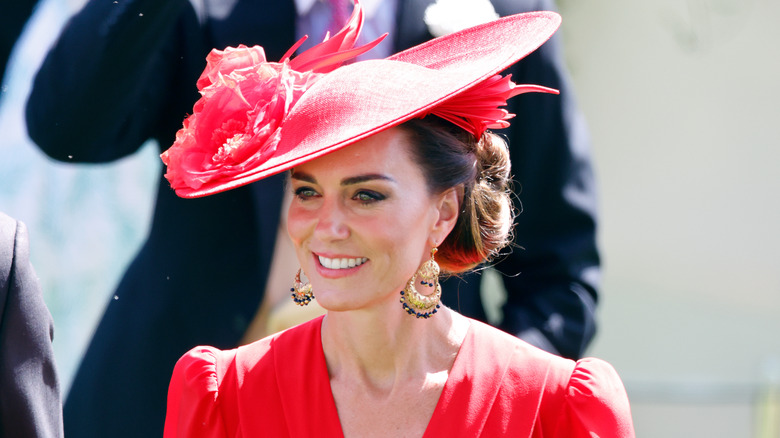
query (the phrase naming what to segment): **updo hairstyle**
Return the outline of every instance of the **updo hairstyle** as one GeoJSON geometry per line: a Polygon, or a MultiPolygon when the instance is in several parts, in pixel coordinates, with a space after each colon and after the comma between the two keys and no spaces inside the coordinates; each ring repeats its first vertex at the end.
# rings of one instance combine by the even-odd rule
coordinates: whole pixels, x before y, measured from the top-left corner
{"type": "Polygon", "coordinates": [[[453,124],[433,115],[422,119],[413,119],[401,125],[408,135],[412,146],[412,154],[424,174],[429,191],[434,194],[439,194],[451,188],[461,186],[460,212],[455,227],[440,245],[436,258],[443,271],[452,274],[468,271],[483,262],[492,260],[510,241],[510,232],[513,219],[509,187],[510,173],[510,160],[506,142],[496,134],[485,132],[478,141],[472,134],[453,124]]]}

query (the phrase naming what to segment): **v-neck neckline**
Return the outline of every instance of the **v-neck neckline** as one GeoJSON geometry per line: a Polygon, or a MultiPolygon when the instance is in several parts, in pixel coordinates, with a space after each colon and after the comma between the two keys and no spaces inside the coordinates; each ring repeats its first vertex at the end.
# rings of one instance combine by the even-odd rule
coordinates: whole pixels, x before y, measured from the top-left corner
{"type": "MultiPolygon", "coordinates": [[[[285,415],[291,436],[344,436],[330,383],[321,337],[323,316],[311,322],[312,326],[307,341],[309,349],[299,343],[277,351],[275,363],[285,415]],[[300,404],[305,393],[305,400],[316,402],[300,404]]],[[[500,386],[500,382],[510,361],[508,355],[496,358],[500,372],[484,373],[472,367],[479,355],[475,343],[475,332],[479,330],[480,323],[469,319],[469,327],[458,351],[423,437],[430,438],[441,436],[443,430],[450,430],[457,435],[476,436],[483,426],[500,386]]]]}

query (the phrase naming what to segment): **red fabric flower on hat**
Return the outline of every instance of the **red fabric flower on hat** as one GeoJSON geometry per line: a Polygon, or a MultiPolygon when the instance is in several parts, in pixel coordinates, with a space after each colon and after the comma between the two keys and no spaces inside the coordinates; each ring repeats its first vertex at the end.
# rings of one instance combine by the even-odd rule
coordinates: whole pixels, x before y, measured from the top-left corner
{"type": "Polygon", "coordinates": [[[218,81],[219,75],[228,75],[235,71],[250,70],[254,67],[266,62],[264,50],[261,46],[248,47],[242,44],[236,48],[228,47],[221,51],[215,49],[210,52],[207,57],[207,65],[197,82],[198,89],[201,90],[218,81]]]}
{"type": "Polygon", "coordinates": [[[361,47],[353,48],[362,25],[363,14],[357,1],[348,23],[341,31],[291,60],[290,56],[304,41],[305,37],[290,49],[280,62],[267,62],[263,48],[259,46],[249,47],[241,45],[211,52],[207,57],[207,66],[196,83],[202,96],[194,105],[193,114],[184,121],[183,128],[177,132],[175,143],[160,156],[167,167],[165,176],[176,191],[181,188],[198,189],[233,179],[249,171],[272,156],[279,142],[285,118],[302,95],[323,75],[337,68],[346,61],[373,48],[383,37],[361,47]]]}
{"type": "MultiPolygon", "coordinates": [[[[204,74],[198,82],[209,83],[201,91],[202,97],[195,104],[192,116],[185,119],[183,128],[178,131],[173,146],[162,154],[163,162],[168,166],[166,176],[174,189],[181,187],[199,188],[206,184],[229,178],[251,169],[259,162],[263,162],[276,150],[284,117],[300,97],[322,74],[294,71],[285,63],[270,63],[264,61],[257,65],[228,72],[222,71],[216,65],[211,69],[212,75],[204,74]]],[[[235,55],[240,48],[223,51],[235,55]]]]}

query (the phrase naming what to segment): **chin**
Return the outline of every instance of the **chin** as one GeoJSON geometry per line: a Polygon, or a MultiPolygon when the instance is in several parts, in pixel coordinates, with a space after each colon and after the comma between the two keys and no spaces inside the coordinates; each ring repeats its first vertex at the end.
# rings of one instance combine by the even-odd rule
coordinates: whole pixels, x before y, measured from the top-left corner
{"type": "Polygon", "coordinates": [[[334,287],[324,288],[319,292],[315,285],[314,290],[315,298],[320,306],[328,311],[341,312],[364,309],[375,306],[380,305],[384,302],[394,297],[399,292],[380,294],[372,293],[366,288],[349,289],[349,290],[334,287]]]}
{"type": "Polygon", "coordinates": [[[361,303],[359,303],[354,298],[350,298],[351,294],[345,291],[343,291],[328,289],[319,292],[315,286],[314,291],[315,298],[320,306],[329,311],[341,312],[342,311],[354,310],[361,307],[361,303]]]}

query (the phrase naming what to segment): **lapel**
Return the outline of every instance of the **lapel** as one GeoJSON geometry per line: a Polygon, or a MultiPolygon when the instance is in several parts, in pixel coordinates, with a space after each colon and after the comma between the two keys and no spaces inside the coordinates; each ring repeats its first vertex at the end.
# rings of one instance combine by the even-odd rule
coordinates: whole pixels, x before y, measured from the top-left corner
{"type": "Polygon", "coordinates": [[[536,360],[519,341],[478,321],[471,320],[471,325],[457,357],[423,438],[431,438],[441,436],[456,437],[501,436],[508,430],[515,436],[529,436],[534,427],[543,393],[548,378],[549,360],[536,360]]]}
{"type": "MultiPolygon", "coordinates": [[[[427,7],[437,0],[398,0],[398,5],[396,30],[393,43],[396,52],[407,49],[413,46],[420,44],[433,38],[423,20],[424,14],[427,7]]],[[[532,10],[540,9],[530,4],[531,2],[523,0],[490,0],[499,16],[504,16],[532,10]]]]}
{"type": "Polygon", "coordinates": [[[286,424],[291,437],[339,437],[343,436],[334,399],[331,390],[321,339],[321,327],[323,316],[280,334],[274,343],[274,366],[286,424]]]}
{"type": "Polygon", "coordinates": [[[397,52],[422,43],[432,38],[423,20],[425,9],[436,0],[398,0],[398,5],[395,36],[393,41],[395,52],[397,52]]]}
{"type": "Polygon", "coordinates": [[[475,321],[472,321],[467,334],[456,358],[436,407],[423,438],[432,438],[436,436],[463,437],[469,436],[476,437],[480,435],[510,363],[511,354],[500,354],[493,358],[493,366],[489,367],[492,372],[483,372],[482,368],[475,366],[480,363],[480,353],[475,347],[475,333],[479,328],[475,321]]]}
{"type": "Polygon", "coordinates": [[[3,316],[8,293],[10,287],[11,271],[14,260],[15,241],[17,229],[17,224],[15,220],[8,216],[0,212],[0,329],[2,328],[3,316]]]}

